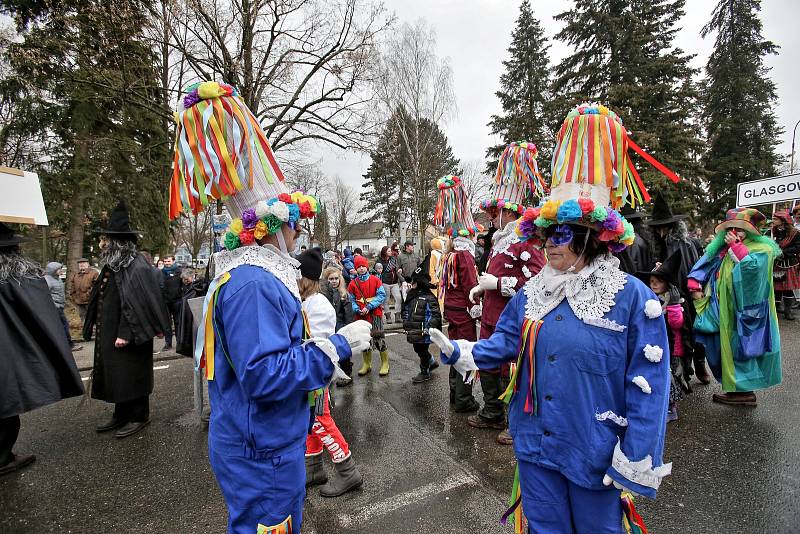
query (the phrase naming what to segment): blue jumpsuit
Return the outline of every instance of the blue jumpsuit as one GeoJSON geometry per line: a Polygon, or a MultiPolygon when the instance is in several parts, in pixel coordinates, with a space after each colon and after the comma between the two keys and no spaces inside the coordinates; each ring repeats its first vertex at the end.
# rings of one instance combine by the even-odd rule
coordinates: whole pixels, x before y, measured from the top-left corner
{"type": "MultiPolygon", "coordinates": [[[[260,267],[242,265],[230,270],[231,278],[219,291],[215,312],[215,378],[208,383],[210,403],[212,408],[208,440],[210,464],[219,484],[229,512],[228,533],[256,534],[291,521],[293,533],[300,531],[305,490],[304,451],[311,420],[309,392],[326,386],[334,370],[331,360],[313,343],[303,344],[304,324],[300,301],[273,275],[260,267]]],[[[352,355],[347,341],[339,334],[330,338],[342,360],[352,355]]]]}
{"type": "MultiPolygon", "coordinates": [[[[528,360],[524,358],[518,381],[519,387],[510,404],[509,426],[519,467],[523,510],[535,534],[623,533],[620,491],[602,484],[606,474],[632,491],[654,499],[658,482],[641,475],[629,464],[650,457],[655,468],[662,465],[670,376],[668,343],[664,320],[661,316],[649,317],[645,312],[645,302],[656,299],[652,291],[637,279],[626,275],[625,287],[616,294],[615,304],[602,320],[587,324],[576,317],[566,299],[544,317],[535,345],[535,394],[538,406],[538,414],[524,411],[530,375],[528,360]],[[658,362],[645,357],[645,345],[660,347],[664,353],[658,362]],[[617,441],[628,462],[615,463],[623,473],[611,465],[617,441]],[[651,390],[648,394],[632,380],[643,376],[651,390]]],[[[472,356],[479,369],[490,369],[517,359],[527,300],[525,291],[519,291],[503,311],[493,335],[472,346],[472,356]]],[[[454,362],[461,351],[457,350],[446,363],[454,362]]]]}

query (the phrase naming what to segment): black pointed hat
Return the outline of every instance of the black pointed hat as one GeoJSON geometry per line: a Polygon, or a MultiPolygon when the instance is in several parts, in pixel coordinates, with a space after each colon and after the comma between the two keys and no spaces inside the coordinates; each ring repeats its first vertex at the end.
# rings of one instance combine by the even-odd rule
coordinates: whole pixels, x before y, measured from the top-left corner
{"type": "Polygon", "coordinates": [[[656,192],[652,213],[649,220],[645,223],[650,226],[661,226],[671,224],[687,218],[689,216],[684,214],[674,215],[669,205],[661,192],[656,192]]]}
{"type": "Polygon", "coordinates": [[[124,200],[120,200],[118,204],[112,211],[107,222],[107,228],[95,231],[101,234],[112,236],[126,235],[135,237],[143,232],[136,230],[130,228],[130,216],[124,200]]]}
{"type": "Polygon", "coordinates": [[[638,220],[643,218],[646,214],[642,211],[631,207],[627,204],[624,204],[620,210],[620,214],[628,221],[638,220]]]}
{"type": "Polygon", "coordinates": [[[656,276],[675,286],[679,286],[678,279],[679,270],[682,264],[682,254],[679,248],[662,263],[649,272],[639,271],[634,275],[645,283],[649,285],[649,280],[650,276],[656,276]]]}
{"type": "Polygon", "coordinates": [[[4,223],[0,222],[0,247],[9,247],[17,245],[25,240],[24,237],[14,233],[14,231],[4,223]]]}

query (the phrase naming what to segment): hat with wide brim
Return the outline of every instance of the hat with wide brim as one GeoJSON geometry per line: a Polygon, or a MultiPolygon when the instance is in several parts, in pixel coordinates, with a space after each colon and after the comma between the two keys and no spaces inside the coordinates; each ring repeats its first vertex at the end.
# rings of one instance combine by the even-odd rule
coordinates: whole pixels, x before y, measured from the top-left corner
{"type": "Polygon", "coordinates": [[[651,276],[656,276],[674,286],[678,286],[678,276],[682,260],[682,252],[678,249],[662,263],[650,271],[638,271],[634,275],[647,285],[651,276]]]}
{"type": "Polygon", "coordinates": [[[111,236],[120,236],[122,235],[135,237],[144,233],[139,230],[131,229],[130,224],[130,218],[128,210],[124,200],[120,200],[118,204],[112,211],[109,217],[105,228],[94,230],[95,233],[111,236]]]}
{"type": "Polygon", "coordinates": [[[653,210],[650,217],[645,223],[649,226],[662,226],[669,225],[688,218],[688,215],[684,214],[674,214],[665,197],[658,191],[655,195],[655,199],[653,205],[653,210]]]}
{"type": "Polygon", "coordinates": [[[766,216],[758,210],[753,208],[731,208],[726,213],[726,220],[716,226],[715,233],[732,228],[741,229],[754,234],[760,235],[760,230],[766,223],[766,216]]]}
{"type": "Polygon", "coordinates": [[[5,224],[0,221],[0,247],[8,247],[15,246],[27,240],[22,236],[14,233],[12,229],[5,224]]]}
{"type": "Polygon", "coordinates": [[[642,211],[632,208],[626,204],[622,206],[619,212],[627,221],[641,220],[646,214],[642,211]]]}

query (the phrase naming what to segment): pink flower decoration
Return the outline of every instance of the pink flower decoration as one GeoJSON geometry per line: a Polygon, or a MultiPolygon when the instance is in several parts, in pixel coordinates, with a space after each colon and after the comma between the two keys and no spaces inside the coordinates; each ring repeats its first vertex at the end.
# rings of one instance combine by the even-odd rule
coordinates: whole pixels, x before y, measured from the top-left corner
{"type": "Polygon", "coordinates": [[[585,215],[591,212],[595,209],[595,203],[590,199],[583,198],[579,198],[578,203],[580,206],[582,213],[585,215]]]}

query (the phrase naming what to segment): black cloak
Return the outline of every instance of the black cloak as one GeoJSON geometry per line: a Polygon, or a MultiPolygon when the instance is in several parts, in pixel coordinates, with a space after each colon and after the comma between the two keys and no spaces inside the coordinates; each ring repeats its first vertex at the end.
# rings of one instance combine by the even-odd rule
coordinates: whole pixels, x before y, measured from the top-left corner
{"type": "Polygon", "coordinates": [[[117,272],[104,266],[93,289],[84,325],[84,339],[90,339],[96,326],[96,337],[92,378],[92,397],[114,403],[132,400],[151,394],[153,387],[153,337],[168,331],[167,313],[162,298],[156,273],[138,253],[131,264],[117,272]],[[115,342],[118,337],[130,342],[125,347],[115,348],[115,342]]]}
{"type": "Polygon", "coordinates": [[[0,418],[12,417],[61,400],[83,394],[84,390],[61,320],[51,298],[47,284],[43,278],[27,278],[19,282],[11,280],[0,283],[0,418]]]}

